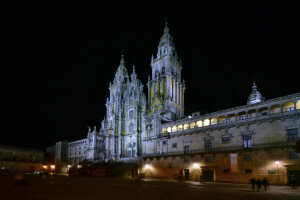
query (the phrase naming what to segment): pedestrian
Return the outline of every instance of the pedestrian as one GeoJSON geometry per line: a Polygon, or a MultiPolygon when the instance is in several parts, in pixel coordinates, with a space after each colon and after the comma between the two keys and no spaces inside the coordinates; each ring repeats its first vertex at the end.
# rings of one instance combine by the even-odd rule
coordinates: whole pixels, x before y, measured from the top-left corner
{"type": "Polygon", "coordinates": [[[264,187],[264,190],[266,193],[268,185],[269,184],[267,179],[265,176],[262,182],[264,187]]]}
{"type": "Polygon", "coordinates": [[[256,182],[257,186],[257,191],[258,193],[261,188],[261,180],[258,179],[256,182]]]}
{"type": "Polygon", "coordinates": [[[255,186],[256,182],[255,178],[253,178],[250,180],[251,186],[252,191],[255,191],[255,186]]]}
{"type": "Polygon", "coordinates": [[[291,180],[291,185],[292,189],[296,189],[297,187],[297,179],[293,176],[291,180]]]}
{"type": "Polygon", "coordinates": [[[294,187],[295,183],[295,177],[293,175],[290,180],[290,185],[293,190],[295,186],[294,187]]]}

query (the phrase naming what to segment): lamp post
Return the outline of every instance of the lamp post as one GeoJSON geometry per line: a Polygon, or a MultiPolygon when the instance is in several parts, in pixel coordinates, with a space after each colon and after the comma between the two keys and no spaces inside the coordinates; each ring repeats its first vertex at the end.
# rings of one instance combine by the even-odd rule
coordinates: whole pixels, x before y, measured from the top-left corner
{"type": "Polygon", "coordinates": [[[278,168],[279,164],[279,161],[278,160],[276,161],[275,162],[277,166],[277,179],[279,185],[279,166],[278,168]]]}

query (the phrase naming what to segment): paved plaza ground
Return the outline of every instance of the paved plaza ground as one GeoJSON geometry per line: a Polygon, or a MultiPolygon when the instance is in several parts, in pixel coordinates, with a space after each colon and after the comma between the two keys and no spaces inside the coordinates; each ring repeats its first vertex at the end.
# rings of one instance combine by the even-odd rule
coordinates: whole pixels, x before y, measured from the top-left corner
{"type": "Polygon", "coordinates": [[[270,186],[267,192],[262,191],[258,192],[250,191],[250,185],[242,184],[214,183],[202,183],[187,181],[180,182],[169,180],[154,180],[144,179],[138,184],[132,179],[102,178],[72,177],[62,176],[52,176],[45,179],[39,176],[32,175],[28,177],[28,186],[15,186],[13,176],[0,176],[0,200],[19,200],[17,199],[27,200],[95,200],[117,199],[122,200],[151,200],[158,200],[162,199],[169,200],[182,200],[197,199],[214,200],[218,199],[223,200],[245,200],[249,199],[254,200],[270,200],[274,199],[279,200],[300,200],[300,188],[293,190],[287,186],[270,186]]]}

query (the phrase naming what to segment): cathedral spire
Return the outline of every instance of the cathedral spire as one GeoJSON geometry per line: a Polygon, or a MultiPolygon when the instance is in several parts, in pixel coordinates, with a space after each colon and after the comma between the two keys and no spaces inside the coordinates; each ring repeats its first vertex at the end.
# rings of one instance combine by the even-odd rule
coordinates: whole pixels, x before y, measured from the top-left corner
{"type": "Polygon", "coordinates": [[[137,76],[136,72],[135,71],[135,66],[133,66],[133,70],[131,76],[131,81],[136,80],[137,76]]]}
{"type": "Polygon", "coordinates": [[[169,32],[168,24],[167,21],[164,29],[164,33],[160,40],[158,48],[157,57],[158,58],[162,57],[166,55],[170,55],[177,56],[174,45],[173,40],[173,39],[169,33],[169,32]]]}
{"type": "Polygon", "coordinates": [[[117,70],[115,77],[114,82],[123,82],[125,78],[128,78],[128,74],[127,70],[125,66],[125,62],[124,57],[122,52],[121,57],[120,64],[117,70]]]}

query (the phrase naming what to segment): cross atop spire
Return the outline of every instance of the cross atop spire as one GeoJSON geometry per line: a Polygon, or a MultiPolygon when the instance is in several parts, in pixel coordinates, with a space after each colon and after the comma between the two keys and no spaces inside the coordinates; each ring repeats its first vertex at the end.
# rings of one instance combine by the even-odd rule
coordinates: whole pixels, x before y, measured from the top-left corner
{"type": "Polygon", "coordinates": [[[121,54],[120,66],[121,65],[125,65],[124,56],[124,51],[122,49],[121,54]]]}
{"type": "Polygon", "coordinates": [[[167,27],[168,23],[168,16],[166,16],[165,20],[165,24],[167,27]]]}

